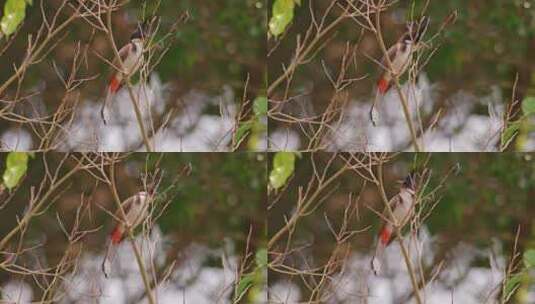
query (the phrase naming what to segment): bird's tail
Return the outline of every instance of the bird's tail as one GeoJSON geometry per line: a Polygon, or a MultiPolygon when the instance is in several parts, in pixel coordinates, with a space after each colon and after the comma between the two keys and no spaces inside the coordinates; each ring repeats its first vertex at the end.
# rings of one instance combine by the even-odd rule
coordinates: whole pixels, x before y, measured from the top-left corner
{"type": "Polygon", "coordinates": [[[104,101],[101,106],[100,114],[103,121],[106,126],[107,123],[105,113],[107,106],[115,94],[116,93],[112,93],[111,90],[107,90],[107,93],[104,101]]]}
{"type": "Polygon", "coordinates": [[[376,250],[371,262],[371,268],[375,275],[379,274],[381,270],[384,257],[384,251],[390,242],[392,238],[392,229],[387,226],[383,227],[380,233],[379,238],[377,242],[376,250]]]}
{"type": "Polygon", "coordinates": [[[122,230],[121,230],[120,226],[116,226],[112,232],[111,232],[109,241],[105,256],[102,265],[102,270],[106,278],[108,278],[108,274],[110,273],[111,265],[114,260],[116,255],[117,247],[122,240],[124,235],[122,230]]]}
{"type": "Polygon", "coordinates": [[[112,241],[111,240],[108,244],[102,265],[102,270],[106,278],[108,279],[111,268],[112,263],[115,259],[116,254],[117,250],[117,244],[112,241]]]}
{"type": "Polygon", "coordinates": [[[107,123],[105,116],[105,111],[107,107],[107,106],[111,100],[119,90],[121,86],[121,81],[116,74],[110,78],[109,84],[106,91],[106,95],[103,105],[102,103],[100,114],[104,124],[108,124],[107,123]]]}
{"type": "Polygon", "coordinates": [[[372,121],[373,126],[377,126],[378,116],[379,116],[378,112],[376,108],[376,105],[378,101],[382,96],[382,94],[378,87],[375,97],[375,98],[370,109],[369,115],[370,117],[371,123],[372,121]]]}

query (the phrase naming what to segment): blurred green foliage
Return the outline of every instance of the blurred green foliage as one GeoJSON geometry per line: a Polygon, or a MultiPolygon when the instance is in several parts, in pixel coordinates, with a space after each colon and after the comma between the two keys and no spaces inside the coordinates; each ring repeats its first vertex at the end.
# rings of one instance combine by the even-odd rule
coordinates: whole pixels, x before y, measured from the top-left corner
{"type": "Polygon", "coordinates": [[[535,130],[535,126],[531,119],[535,113],[535,97],[527,97],[522,101],[521,106],[521,112],[517,120],[507,122],[507,128],[505,128],[501,136],[501,146],[506,148],[515,137],[516,135],[516,149],[520,151],[524,150],[524,146],[528,140],[529,134],[535,130]]]}
{"type": "MultiPolygon", "coordinates": [[[[425,222],[431,233],[452,246],[461,240],[478,246],[489,246],[492,236],[500,239],[508,250],[513,241],[519,224],[525,233],[521,235],[521,243],[528,245],[531,238],[535,242],[535,223],[533,217],[535,206],[532,199],[535,192],[535,160],[533,154],[509,153],[433,153],[425,168],[431,169],[432,177],[426,191],[430,191],[438,186],[442,185],[434,195],[434,201],[438,203],[425,222]],[[453,173],[441,184],[446,175],[455,167],[459,167],[458,174],[453,173]]],[[[381,211],[383,207],[375,185],[366,182],[356,173],[349,171],[342,175],[330,189],[336,189],[316,212],[303,219],[295,232],[295,237],[305,239],[314,239],[317,243],[314,250],[321,252],[329,249],[321,244],[332,242],[332,237],[323,217],[327,215],[331,221],[337,225],[342,221],[350,192],[355,197],[360,194],[360,205],[381,211]]],[[[284,224],[284,215],[294,211],[299,187],[307,185],[313,173],[309,154],[305,153],[296,161],[294,175],[283,195],[269,214],[270,235],[279,227],[284,224]]],[[[415,166],[415,153],[402,153],[384,167],[385,190],[389,198],[399,191],[399,181],[415,166]]],[[[378,229],[378,216],[363,206],[359,213],[360,220],[351,224],[355,230],[370,225],[378,229]]],[[[376,235],[373,231],[356,236],[355,248],[367,249],[376,235]]],[[[320,173],[329,156],[326,152],[315,155],[316,166],[320,173]]],[[[336,166],[329,173],[334,173],[336,166]]],[[[420,154],[424,159],[426,154],[420,154]]]]}
{"type": "Polygon", "coordinates": [[[294,14],[294,9],[296,4],[299,5],[301,4],[301,0],[275,0],[272,5],[271,15],[269,23],[269,33],[276,37],[280,35],[285,31],[287,26],[292,22],[294,14]]]}
{"type": "MultiPolygon", "coordinates": [[[[489,84],[497,84],[506,89],[511,91],[515,74],[528,62],[533,59],[533,40],[535,36],[535,7],[527,1],[475,0],[471,1],[453,0],[441,1],[439,5],[428,5],[425,14],[430,15],[433,21],[430,32],[435,32],[450,12],[455,10],[459,13],[456,23],[447,28],[443,36],[443,42],[426,69],[432,78],[459,83],[465,80],[469,80],[468,84],[477,89],[488,88],[489,84]]],[[[426,1],[406,1],[405,6],[408,15],[419,15],[422,11],[422,7],[426,5],[426,1]]]]}
{"type": "MultiPolygon", "coordinates": [[[[524,285],[528,286],[532,283],[533,279],[529,276],[529,272],[535,267],[535,249],[527,249],[522,256],[522,261],[523,265],[521,265],[520,269],[514,273],[508,274],[505,281],[502,296],[502,303],[508,303],[511,298],[520,287],[522,283],[527,283],[524,285]]],[[[524,294],[527,292],[519,292],[517,297],[518,303],[527,303],[527,296],[524,294]]],[[[526,289],[521,291],[526,291],[526,289]]]]}
{"type": "MultiPolygon", "coordinates": [[[[432,176],[425,190],[426,195],[436,188],[432,202],[438,204],[432,208],[428,204],[425,210],[431,210],[430,215],[423,220],[430,234],[431,246],[435,262],[445,259],[447,263],[452,250],[462,243],[471,245],[481,249],[495,248],[499,243],[502,256],[507,259],[512,256],[517,231],[520,227],[517,253],[525,253],[522,263],[532,265],[532,253],[526,249],[535,247],[535,205],[532,200],[535,195],[535,155],[516,153],[436,153],[430,154],[400,153],[384,166],[384,182],[386,194],[389,198],[398,193],[401,180],[413,169],[429,168],[432,176]]],[[[287,263],[298,263],[302,259],[310,262],[313,267],[327,262],[335,247],[340,245],[333,234],[343,227],[349,231],[359,231],[346,242],[355,252],[366,254],[372,252],[381,219],[373,210],[381,212],[384,207],[376,185],[366,181],[352,170],[348,170],[319,195],[314,211],[302,218],[292,232],[292,243],[289,247],[299,252],[286,258],[287,263]],[[355,204],[347,214],[346,209],[350,203],[355,204]],[[348,215],[352,214],[351,221],[343,224],[348,215]]],[[[289,216],[295,212],[299,194],[305,192],[314,173],[310,153],[302,153],[302,157],[296,160],[294,175],[284,192],[273,196],[270,202],[273,206],[268,212],[269,238],[287,223],[289,216]]],[[[328,153],[315,153],[313,158],[320,177],[332,154],[328,153]]],[[[287,279],[282,273],[270,272],[270,284],[287,279]]],[[[526,275],[512,280],[512,284],[531,285],[526,271],[526,275]]],[[[346,162],[338,159],[325,177],[327,179],[346,162]]],[[[474,261],[472,265],[489,268],[489,259],[481,257],[474,261]]],[[[311,291],[297,279],[292,281],[300,285],[302,294],[307,294],[311,291]]],[[[287,246],[284,239],[279,245],[287,246]]]]}
{"type": "MultiPolygon", "coordinates": [[[[433,82],[438,81],[447,88],[454,87],[461,87],[472,92],[486,92],[491,85],[497,85],[509,91],[512,89],[515,73],[530,69],[531,74],[535,75],[533,68],[535,31],[535,5],[527,1],[517,0],[508,1],[496,0],[452,0],[431,2],[419,0],[397,2],[382,14],[383,35],[388,46],[396,41],[405,29],[403,23],[407,20],[415,19],[424,14],[432,19],[425,39],[430,39],[432,35],[438,31],[447,17],[455,10],[458,14],[456,22],[446,27],[442,34],[434,38],[431,45],[432,49],[438,48],[425,67],[425,71],[433,82]]],[[[366,31],[361,34],[361,27],[348,20],[336,28],[335,36],[329,35],[329,41],[318,57],[330,63],[328,66],[336,67],[347,42],[361,41],[360,47],[364,54],[374,57],[380,57],[380,51],[376,45],[375,38],[372,33],[366,31]]],[[[286,36],[272,60],[288,62],[294,52],[295,34],[304,34],[310,21],[310,12],[307,6],[296,7],[292,30],[286,36]]],[[[363,55],[359,60],[359,75],[370,73],[375,76],[377,65],[363,55]]],[[[320,60],[314,60],[313,65],[307,64],[306,72],[298,75],[310,81],[310,71],[321,71],[320,60]]],[[[318,19],[331,2],[327,1],[322,3],[314,3],[313,8],[318,19]]],[[[326,18],[326,23],[334,20],[341,11],[334,9],[332,14],[326,18]]],[[[270,73],[271,79],[280,71],[279,64],[274,66],[270,73]]],[[[366,88],[366,83],[361,83],[366,88]]]]}
{"type": "Polygon", "coordinates": [[[253,115],[249,120],[241,121],[235,135],[236,139],[236,143],[240,143],[246,135],[250,135],[247,143],[247,147],[249,151],[253,151],[258,150],[258,144],[262,137],[265,137],[267,130],[267,104],[268,102],[266,96],[259,96],[254,99],[253,104],[253,115]]]}
{"type": "MultiPolygon", "coordinates": [[[[236,246],[236,253],[242,254],[245,249],[249,228],[253,228],[252,248],[262,242],[265,225],[265,202],[267,177],[264,154],[242,153],[174,153],[155,154],[133,153],[117,166],[117,182],[120,199],[124,199],[142,189],[142,177],[145,171],[154,172],[158,167],[163,178],[158,190],[172,189],[166,193],[168,199],[158,204],[170,203],[158,219],[157,224],[165,234],[180,244],[196,242],[215,247],[222,247],[224,239],[233,240],[236,246]],[[186,176],[183,169],[191,165],[191,173],[186,176]]],[[[51,234],[47,239],[54,239],[53,235],[60,233],[59,229],[43,229],[43,225],[57,227],[56,212],[60,214],[67,227],[74,218],[75,210],[84,200],[95,204],[92,219],[84,223],[90,227],[102,224],[106,228],[99,230],[97,239],[104,240],[110,218],[100,208],[105,208],[114,213],[113,198],[107,185],[96,182],[92,175],[82,172],[74,175],[58,193],[54,203],[45,214],[34,219],[28,228],[28,241],[34,238],[41,238],[43,234],[51,234]]],[[[16,216],[21,214],[27,206],[30,195],[30,188],[40,184],[45,173],[44,161],[49,168],[55,168],[63,156],[59,153],[48,153],[45,158],[42,153],[37,153],[28,168],[26,177],[7,206],[2,212],[2,221],[0,221],[0,235],[3,235],[16,224],[16,216]]],[[[6,169],[6,154],[1,154],[0,169],[6,169]]],[[[66,172],[70,165],[61,172],[66,172]]]]}
{"type": "Polygon", "coordinates": [[[3,34],[8,36],[15,32],[17,28],[24,19],[25,17],[27,4],[32,5],[32,0],[7,0],[4,6],[2,18],[0,21],[0,30],[1,28],[0,37],[1,38],[3,34]]]}
{"type": "MultiPolygon", "coordinates": [[[[158,12],[164,21],[171,22],[182,12],[188,11],[191,17],[188,22],[180,26],[177,35],[177,40],[157,69],[164,79],[178,79],[183,82],[196,82],[212,88],[220,89],[220,87],[214,87],[212,83],[229,84],[243,88],[247,73],[259,72],[258,67],[264,63],[266,24],[265,4],[263,0],[198,1],[194,0],[182,0],[180,1],[163,1],[158,12]]],[[[143,1],[135,1],[138,8],[143,1]]],[[[257,81],[261,80],[256,76],[257,81]]]]}
{"type": "MultiPolygon", "coordinates": [[[[172,260],[181,258],[181,250],[188,248],[190,244],[197,244],[214,248],[246,261],[240,293],[245,304],[262,296],[267,280],[266,275],[267,253],[265,249],[267,167],[264,153],[131,153],[115,165],[115,177],[119,199],[124,199],[143,189],[143,180],[147,172],[161,178],[158,188],[156,203],[155,224],[165,235],[165,253],[172,260]]],[[[108,186],[94,178],[102,173],[92,168],[92,174],[80,170],[69,178],[63,186],[55,191],[46,202],[46,210],[31,219],[21,244],[25,248],[40,242],[39,253],[46,255],[47,263],[53,265],[65,252],[68,241],[62,229],[70,230],[73,226],[80,224],[79,230],[93,230],[77,241],[80,248],[84,248],[84,252],[104,250],[112,219],[102,208],[112,213],[116,210],[114,199],[108,186]],[[78,207],[82,207],[80,223],[76,221],[78,207]]],[[[55,175],[54,170],[61,166],[57,179],[75,166],[74,158],[66,157],[61,153],[37,153],[28,166],[28,153],[5,153],[0,155],[0,170],[17,167],[17,179],[26,171],[26,175],[14,193],[12,199],[2,206],[0,226],[0,235],[6,235],[17,223],[17,219],[27,212],[30,199],[33,195],[43,195],[42,191],[47,192],[50,186],[49,181],[43,181],[43,177],[55,175]]],[[[225,267],[220,257],[212,256],[203,261],[204,265],[218,268],[225,267]]],[[[4,203],[7,192],[0,189],[0,202],[4,203]]],[[[8,273],[0,273],[0,282],[10,277],[8,273]]],[[[104,166],[106,173],[110,169],[104,166]]]]}
{"type": "MultiPolygon", "coordinates": [[[[241,153],[165,153],[158,164],[163,171],[164,177],[160,188],[164,189],[168,187],[185,166],[191,165],[191,172],[189,176],[179,177],[178,186],[174,194],[174,199],[158,222],[164,233],[177,233],[188,238],[194,236],[213,245],[220,245],[221,238],[229,238],[245,242],[250,224],[254,224],[261,228],[264,219],[266,168],[263,154],[241,153]]],[[[156,165],[160,155],[156,154],[148,159],[149,168],[156,165]]],[[[136,157],[136,162],[143,162],[146,156],[142,154],[136,157]]]]}
{"type": "MultiPolygon", "coordinates": [[[[153,1],[132,0],[127,2],[121,9],[114,12],[112,18],[116,43],[120,46],[127,42],[136,23],[153,15],[160,16],[161,24],[156,38],[161,38],[168,33],[173,23],[186,12],[191,16],[188,21],[180,24],[173,44],[155,69],[164,82],[169,83],[180,90],[196,89],[211,92],[221,90],[223,86],[230,85],[240,96],[244,89],[248,73],[250,77],[248,92],[253,96],[261,95],[260,91],[264,86],[263,82],[265,62],[265,40],[267,28],[265,0],[233,0],[223,1],[189,0],[153,1]]],[[[24,88],[45,82],[48,92],[43,96],[51,99],[51,104],[55,104],[63,92],[63,86],[51,64],[55,63],[61,72],[67,72],[71,67],[76,43],[80,42],[89,49],[87,63],[81,68],[80,75],[108,75],[110,69],[108,64],[93,53],[97,52],[106,59],[112,57],[112,51],[102,31],[95,31],[86,21],[78,20],[68,26],[67,33],[43,61],[28,69],[24,83],[24,88]]],[[[32,6],[27,11],[23,25],[9,48],[0,58],[0,83],[10,76],[14,64],[20,64],[25,54],[19,50],[27,49],[28,35],[35,35],[42,24],[41,9],[32,6]]],[[[102,85],[99,79],[85,83],[80,87],[84,93],[99,98],[102,85]]],[[[44,1],[43,10],[49,17],[58,10],[59,3],[44,1]]],[[[60,15],[57,22],[62,21],[66,16],[60,15]]]]}
{"type": "Polygon", "coordinates": [[[255,266],[252,272],[244,274],[240,279],[237,287],[235,296],[234,297],[234,301],[236,302],[241,299],[249,292],[248,294],[246,303],[258,303],[261,297],[265,287],[267,283],[267,277],[268,255],[266,248],[260,248],[255,255],[255,266]]]}
{"type": "Polygon", "coordinates": [[[295,165],[296,153],[292,152],[276,152],[273,158],[272,167],[269,177],[270,187],[276,190],[280,188],[285,185],[287,181],[292,175],[294,171],[295,165]]]}
{"type": "Polygon", "coordinates": [[[500,236],[504,240],[511,241],[518,224],[532,225],[525,216],[535,207],[530,205],[530,195],[535,189],[535,161],[530,154],[509,153],[505,154],[466,153],[444,153],[442,154],[432,155],[429,166],[433,171],[433,178],[429,186],[430,190],[437,185],[449,169],[456,164],[460,167],[459,174],[449,178],[444,186],[439,203],[429,219],[428,224],[432,233],[438,233],[454,228],[456,233],[473,232],[462,237],[468,240],[486,243],[490,235],[500,236]]]}
{"type": "MultiPolygon", "coordinates": [[[[387,47],[396,42],[405,30],[405,22],[426,15],[432,20],[424,39],[427,43],[419,63],[425,65],[422,70],[433,85],[433,99],[437,101],[435,105],[446,110],[458,101],[467,102],[464,98],[448,99],[460,92],[473,96],[478,100],[482,97],[495,96],[504,104],[511,102],[513,90],[517,99],[521,100],[527,96],[535,96],[535,4],[529,1],[519,0],[504,1],[500,0],[457,0],[435,1],[410,0],[406,1],[387,1],[393,4],[381,14],[382,33],[387,47]],[[447,25],[441,33],[436,35],[453,12],[457,12],[456,22],[447,25]],[[516,75],[519,79],[515,86],[516,75]]],[[[350,95],[356,100],[367,101],[371,86],[379,73],[376,61],[382,56],[375,34],[349,19],[338,25],[322,39],[321,50],[297,69],[293,77],[289,95],[306,94],[311,101],[314,109],[324,109],[334,92],[329,79],[325,74],[326,69],[332,75],[337,75],[340,64],[348,43],[355,44],[358,49],[354,68],[348,69],[346,77],[365,78],[349,87],[350,95]]],[[[331,2],[327,1],[322,2],[316,1],[310,6],[295,7],[291,25],[287,27],[281,41],[272,41],[271,46],[274,50],[269,59],[268,72],[270,81],[282,75],[283,64],[289,64],[295,55],[297,37],[303,37],[312,22],[311,9],[316,19],[320,20],[331,2]]],[[[488,104],[483,101],[470,104],[471,112],[489,116],[488,104]]],[[[341,14],[339,6],[323,19],[327,26],[341,14]]],[[[504,136],[507,140],[520,128],[520,124],[513,124],[504,136]]],[[[523,125],[523,133],[533,135],[533,123],[523,125]]],[[[524,146],[523,138],[517,137],[521,142],[515,147],[524,146]]],[[[273,121],[275,127],[284,124],[273,121]]],[[[281,86],[278,94],[284,91],[281,86]]],[[[367,23],[360,17],[359,21],[367,23]]]]}
{"type": "Polygon", "coordinates": [[[6,164],[3,175],[3,183],[7,189],[11,189],[17,186],[21,179],[26,173],[27,170],[30,153],[20,152],[9,152],[6,157],[6,164]]]}

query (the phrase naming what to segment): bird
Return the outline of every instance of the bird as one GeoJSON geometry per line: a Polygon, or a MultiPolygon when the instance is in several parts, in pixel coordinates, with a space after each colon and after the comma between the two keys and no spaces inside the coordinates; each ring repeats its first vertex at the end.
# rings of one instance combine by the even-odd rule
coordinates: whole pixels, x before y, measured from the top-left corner
{"type": "Polygon", "coordinates": [[[400,187],[399,191],[388,203],[391,209],[393,218],[391,218],[390,213],[385,205],[385,209],[383,212],[383,219],[389,219],[384,221],[380,230],[374,255],[371,261],[371,268],[376,276],[380,273],[386,247],[393,241],[394,237],[393,235],[395,228],[400,229],[407,223],[413,212],[416,201],[416,172],[411,172],[406,177],[400,187]]]}
{"type": "Polygon", "coordinates": [[[150,191],[141,191],[128,198],[121,204],[123,211],[119,209],[116,211],[114,217],[115,221],[113,230],[110,233],[108,237],[108,244],[102,266],[102,270],[106,277],[108,277],[109,267],[114,260],[117,247],[124,239],[127,234],[127,224],[133,232],[145,219],[149,213],[149,207],[154,199],[154,192],[150,191]]]}
{"type": "Polygon", "coordinates": [[[128,43],[121,48],[118,52],[122,62],[122,67],[116,58],[113,62],[113,66],[119,70],[114,71],[109,80],[106,90],[106,96],[103,104],[102,104],[100,113],[104,124],[107,124],[104,111],[109,103],[124,84],[127,78],[138,71],[143,61],[144,45],[144,41],[146,37],[147,22],[142,25],[138,25],[136,29],[132,34],[128,43]]]}
{"type": "Polygon", "coordinates": [[[381,68],[383,69],[377,81],[376,88],[376,95],[370,110],[370,118],[374,126],[376,125],[377,115],[375,108],[377,101],[389,91],[393,84],[394,76],[399,77],[405,73],[410,64],[410,59],[413,53],[419,49],[422,37],[423,37],[429,25],[430,19],[426,15],[420,19],[422,20],[406,23],[407,30],[394,45],[389,48],[387,54],[391,64],[390,66],[386,56],[381,59],[381,68]]]}

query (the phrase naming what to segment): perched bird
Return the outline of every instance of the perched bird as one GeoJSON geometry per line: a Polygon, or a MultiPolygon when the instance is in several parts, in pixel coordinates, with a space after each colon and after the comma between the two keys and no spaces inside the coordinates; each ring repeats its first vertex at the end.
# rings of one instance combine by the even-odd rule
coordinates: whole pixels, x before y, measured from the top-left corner
{"type": "Polygon", "coordinates": [[[394,238],[393,233],[395,228],[394,224],[396,224],[398,229],[401,229],[408,221],[414,211],[416,188],[416,173],[410,173],[405,179],[400,188],[399,193],[394,196],[388,203],[392,211],[393,218],[391,218],[386,206],[383,212],[383,218],[389,220],[384,222],[379,234],[375,253],[371,263],[371,268],[376,275],[380,272],[384,256],[384,249],[390,244],[394,238]]]}
{"type": "Polygon", "coordinates": [[[104,102],[101,107],[101,116],[105,124],[107,123],[104,114],[106,108],[109,103],[124,84],[128,76],[129,76],[137,72],[143,61],[144,41],[146,33],[146,24],[138,26],[136,30],[131,36],[129,42],[121,48],[118,52],[122,62],[122,68],[117,60],[113,60],[113,66],[120,70],[114,71],[108,83],[106,95],[104,102]]]}
{"type": "Polygon", "coordinates": [[[115,221],[114,228],[109,235],[108,244],[104,260],[102,264],[102,269],[106,277],[108,277],[108,270],[111,263],[114,259],[117,247],[123,240],[127,234],[127,223],[132,231],[143,222],[148,215],[150,205],[154,199],[154,193],[150,193],[153,191],[142,191],[130,197],[123,202],[122,205],[125,217],[123,217],[123,213],[121,210],[117,210],[114,217],[115,221]]]}
{"type": "Polygon", "coordinates": [[[392,86],[395,74],[398,77],[405,73],[410,63],[410,59],[412,55],[419,47],[421,39],[424,35],[429,25],[429,17],[424,17],[418,22],[409,22],[407,25],[407,32],[392,46],[387,50],[387,55],[390,60],[391,66],[389,64],[386,55],[381,61],[381,65],[382,71],[377,82],[377,87],[375,99],[370,110],[370,117],[373,124],[376,124],[376,118],[375,107],[378,100],[380,98],[386,94],[392,86]]]}

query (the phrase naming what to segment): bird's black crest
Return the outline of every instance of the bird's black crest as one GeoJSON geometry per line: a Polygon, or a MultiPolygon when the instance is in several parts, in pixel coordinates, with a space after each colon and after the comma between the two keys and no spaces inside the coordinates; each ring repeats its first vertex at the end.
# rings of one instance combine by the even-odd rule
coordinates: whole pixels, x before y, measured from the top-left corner
{"type": "Polygon", "coordinates": [[[144,37],[144,31],[142,25],[138,24],[135,31],[132,34],[130,38],[130,40],[137,39],[143,39],[144,37]]]}
{"type": "Polygon", "coordinates": [[[424,35],[427,30],[428,27],[430,22],[430,18],[426,16],[425,16],[420,19],[422,20],[409,22],[407,24],[407,32],[404,38],[404,40],[406,40],[410,41],[414,43],[418,43],[424,35]]]}
{"type": "Polygon", "coordinates": [[[417,173],[414,171],[413,171],[409,173],[403,182],[403,187],[413,190],[417,189],[416,188],[417,178],[417,173]]]}
{"type": "Polygon", "coordinates": [[[138,23],[136,27],[136,30],[132,33],[131,37],[131,41],[133,39],[143,39],[151,34],[152,29],[155,27],[158,22],[158,18],[156,16],[152,16],[152,17],[146,19],[142,24],[138,23]]]}

